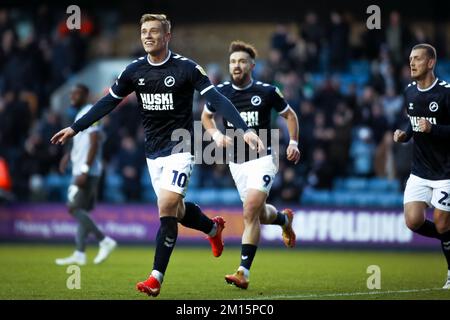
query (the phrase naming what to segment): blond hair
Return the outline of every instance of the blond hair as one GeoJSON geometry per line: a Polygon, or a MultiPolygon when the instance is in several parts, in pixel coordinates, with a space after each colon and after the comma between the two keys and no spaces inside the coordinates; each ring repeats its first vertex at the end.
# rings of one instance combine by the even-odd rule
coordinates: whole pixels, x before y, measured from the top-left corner
{"type": "Polygon", "coordinates": [[[143,14],[140,20],[140,24],[142,27],[142,24],[148,21],[159,21],[161,24],[164,32],[166,33],[170,33],[171,29],[171,24],[166,15],[164,14],[143,14]]]}
{"type": "Polygon", "coordinates": [[[437,59],[436,49],[431,45],[426,43],[422,43],[415,45],[412,49],[412,50],[423,49],[425,50],[428,57],[429,58],[435,60],[437,59]]]}

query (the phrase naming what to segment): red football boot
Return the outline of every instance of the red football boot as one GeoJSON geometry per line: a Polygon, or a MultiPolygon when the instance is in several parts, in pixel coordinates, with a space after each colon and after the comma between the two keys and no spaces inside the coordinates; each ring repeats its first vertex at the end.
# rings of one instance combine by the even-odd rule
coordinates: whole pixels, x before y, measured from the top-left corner
{"type": "Polygon", "coordinates": [[[155,297],[159,295],[160,291],[161,285],[158,280],[155,277],[151,276],[148,279],[142,282],[137,283],[136,287],[139,291],[147,294],[147,295],[155,297]]]}
{"type": "Polygon", "coordinates": [[[237,287],[243,289],[247,289],[249,284],[249,280],[245,276],[243,272],[244,271],[239,270],[233,274],[229,275],[226,275],[225,278],[226,282],[230,284],[234,284],[237,287]]]}
{"type": "Polygon", "coordinates": [[[282,226],[282,235],[283,241],[286,246],[287,247],[291,248],[295,247],[296,243],[296,236],[295,232],[292,227],[292,226],[294,215],[293,211],[290,209],[285,209],[281,212],[285,215],[286,215],[287,219],[288,222],[286,226],[282,226]]]}
{"type": "Polygon", "coordinates": [[[216,234],[213,238],[208,236],[207,238],[210,242],[212,250],[214,257],[218,257],[222,254],[224,246],[224,243],[222,237],[222,232],[225,227],[225,221],[222,217],[218,216],[211,219],[215,224],[216,222],[217,229],[216,234]]]}

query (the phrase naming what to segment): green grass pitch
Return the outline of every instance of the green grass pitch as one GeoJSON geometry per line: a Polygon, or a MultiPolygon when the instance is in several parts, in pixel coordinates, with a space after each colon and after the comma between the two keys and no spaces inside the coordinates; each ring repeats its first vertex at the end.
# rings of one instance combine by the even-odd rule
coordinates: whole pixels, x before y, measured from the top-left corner
{"type": "MultiPolygon", "coordinates": [[[[233,272],[238,265],[240,252],[238,247],[226,247],[221,258],[214,258],[207,247],[188,247],[178,246],[172,256],[159,299],[354,299],[450,299],[450,290],[441,290],[446,276],[446,267],[443,256],[438,252],[394,252],[370,251],[285,249],[281,248],[260,248],[254,261],[248,290],[242,290],[225,283],[223,275],[233,272]],[[378,265],[381,269],[381,290],[367,290],[367,269],[368,265],[378,265]]],[[[90,246],[87,253],[89,261],[88,265],[81,267],[81,289],[67,289],[66,282],[70,275],[66,273],[66,267],[57,266],[53,263],[55,258],[65,256],[72,252],[73,247],[67,246],[1,244],[0,249],[0,299],[154,299],[135,291],[135,283],[145,279],[151,270],[154,248],[150,247],[119,246],[107,262],[98,266],[92,264],[92,260],[96,253],[96,248],[90,246]]]]}

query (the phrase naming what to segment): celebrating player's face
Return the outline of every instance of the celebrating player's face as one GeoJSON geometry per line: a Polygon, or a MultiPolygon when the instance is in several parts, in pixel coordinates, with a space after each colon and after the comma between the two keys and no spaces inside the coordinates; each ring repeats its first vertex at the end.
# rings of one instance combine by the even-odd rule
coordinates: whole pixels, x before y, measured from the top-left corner
{"type": "Polygon", "coordinates": [[[254,62],[250,56],[247,52],[239,51],[240,52],[235,52],[230,55],[229,70],[232,80],[235,85],[240,86],[247,84],[250,81],[251,73],[254,67],[254,62]]]}
{"type": "Polygon", "coordinates": [[[409,59],[410,60],[411,78],[415,80],[419,80],[425,77],[428,72],[432,70],[433,65],[431,59],[427,55],[425,49],[417,49],[413,50],[412,49],[409,59]]]}
{"type": "Polygon", "coordinates": [[[168,43],[170,38],[170,34],[164,32],[161,22],[154,20],[156,21],[148,21],[143,23],[141,27],[141,41],[145,51],[152,55],[156,55],[167,48],[168,43]]]}

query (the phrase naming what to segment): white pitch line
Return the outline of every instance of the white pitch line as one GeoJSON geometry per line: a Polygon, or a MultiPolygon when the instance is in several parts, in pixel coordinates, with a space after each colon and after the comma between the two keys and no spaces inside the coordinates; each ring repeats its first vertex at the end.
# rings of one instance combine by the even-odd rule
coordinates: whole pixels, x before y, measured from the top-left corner
{"type": "Polygon", "coordinates": [[[237,299],[235,300],[262,300],[281,299],[285,299],[289,298],[293,299],[312,298],[340,297],[355,296],[378,295],[386,294],[409,293],[413,293],[435,291],[439,291],[439,290],[443,291],[445,289],[439,288],[426,288],[422,289],[417,289],[401,290],[393,291],[395,290],[383,291],[375,291],[377,290],[366,292],[355,292],[320,294],[296,295],[283,295],[265,296],[261,296],[249,298],[237,299]]]}

